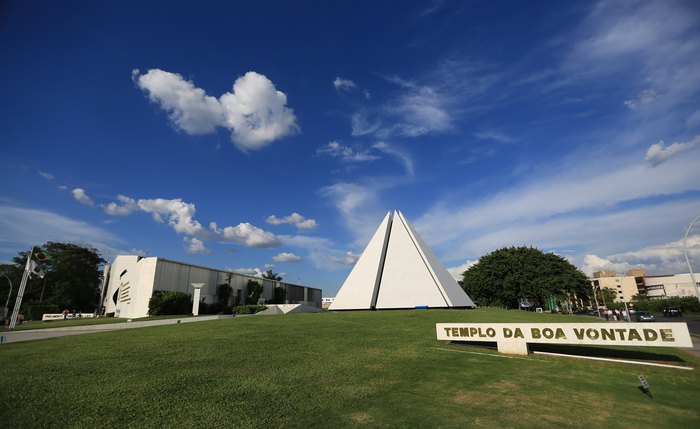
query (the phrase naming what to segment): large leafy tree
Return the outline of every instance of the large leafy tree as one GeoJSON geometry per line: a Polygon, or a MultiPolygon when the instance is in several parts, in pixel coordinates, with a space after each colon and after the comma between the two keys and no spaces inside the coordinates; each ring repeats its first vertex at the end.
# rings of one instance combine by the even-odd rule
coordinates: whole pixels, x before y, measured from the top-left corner
{"type": "Polygon", "coordinates": [[[271,270],[267,270],[266,272],[262,274],[262,278],[271,280],[280,281],[282,280],[282,277],[277,273],[275,273],[271,270]]]}
{"type": "MultiPolygon", "coordinates": [[[[55,305],[62,309],[67,308],[71,310],[90,312],[98,305],[103,266],[106,262],[100,255],[97,249],[69,243],[47,242],[41,248],[51,255],[52,259],[40,262],[46,274],[44,279],[34,276],[28,281],[23,298],[22,308],[26,309],[29,305],[38,303],[55,305]]],[[[13,264],[4,264],[0,268],[11,280],[13,287],[9,306],[13,307],[26,262],[28,251],[18,253],[17,257],[13,258],[13,264]]],[[[3,276],[0,281],[3,286],[0,290],[0,297],[6,298],[10,283],[3,276]]],[[[35,251],[39,250],[38,246],[35,251]]]]}
{"type": "Polygon", "coordinates": [[[545,253],[538,249],[530,247],[510,247],[497,250],[480,258],[479,262],[463,273],[463,278],[460,284],[470,297],[481,305],[511,308],[518,308],[520,299],[533,299],[543,303],[548,297],[587,297],[590,293],[590,283],[585,275],[565,259],[552,253],[545,253]]]}

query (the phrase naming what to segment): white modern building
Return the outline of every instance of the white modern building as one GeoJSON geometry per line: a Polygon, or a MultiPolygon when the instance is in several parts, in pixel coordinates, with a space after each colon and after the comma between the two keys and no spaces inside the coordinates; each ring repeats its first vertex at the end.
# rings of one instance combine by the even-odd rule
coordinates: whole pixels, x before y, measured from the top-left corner
{"type": "Polygon", "coordinates": [[[334,299],[328,310],[365,310],[423,308],[460,308],[475,307],[474,303],[450,274],[400,212],[396,212],[387,214],[334,299]]]}
{"type": "MultiPolygon", "coordinates": [[[[662,276],[645,276],[644,281],[647,299],[660,299],[672,297],[697,297],[695,288],[693,285],[690,274],[685,274],[681,274],[662,276]]],[[[699,278],[696,274],[696,280],[699,278]]],[[[700,286],[700,281],[697,285],[700,286]]]]}
{"type": "Polygon", "coordinates": [[[218,285],[226,283],[230,285],[233,291],[229,305],[233,304],[237,297],[240,304],[255,304],[246,302],[248,280],[254,280],[263,284],[262,301],[270,301],[274,296],[275,287],[283,287],[286,291],[286,304],[301,304],[321,308],[322,291],[319,289],[256,277],[179,262],[157,257],[144,257],[133,255],[118,255],[112,264],[106,264],[104,271],[102,302],[102,313],[123,318],[136,318],[148,316],[148,303],[153,294],[159,291],[175,291],[194,295],[193,283],[204,283],[199,296],[208,304],[215,303],[217,299],[216,291],[218,285]]]}

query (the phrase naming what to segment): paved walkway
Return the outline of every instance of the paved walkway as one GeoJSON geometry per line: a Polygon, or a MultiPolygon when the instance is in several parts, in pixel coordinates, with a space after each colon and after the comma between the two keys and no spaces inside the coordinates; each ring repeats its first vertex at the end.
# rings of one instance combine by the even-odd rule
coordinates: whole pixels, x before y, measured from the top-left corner
{"type": "MultiPolygon", "coordinates": [[[[149,321],[140,321],[120,323],[70,327],[50,328],[31,330],[12,331],[0,332],[0,337],[4,337],[1,342],[7,343],[74,335],[138,328],[183,323],[189,323],[231,318],[231,315],[212,315],[210,316],[204,316],[155,320],[149,321]]],[[[244,315],[239,315],[235,317],[240,317],[244,315]]]]}

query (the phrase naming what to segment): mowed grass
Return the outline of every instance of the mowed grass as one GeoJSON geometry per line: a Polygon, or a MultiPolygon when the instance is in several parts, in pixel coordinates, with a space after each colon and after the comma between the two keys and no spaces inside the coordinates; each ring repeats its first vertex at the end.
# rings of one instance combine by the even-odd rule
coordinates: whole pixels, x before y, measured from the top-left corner
{"type": "Polygon", "coordinates": [[[536,355],[508,359],[491,350],[454,345],[436,340],[435,322],[592,322],[593,318],[480,309],[467,311],[427,310],[306,314],[249,317],[57,338],[0,346],[0,425],[4,428],[64,427],[185,428],[233,427],[238,428],[313,427],[516,428],[577,427],[581,428],[700,427],[700,410],[696,402],[700,394],[700,359],[677,349],[653,348],[646,355],[699,369],[690,371],[536,355]],[[639,373],[647,376],[653,398],[637,390],[639,373]]]}

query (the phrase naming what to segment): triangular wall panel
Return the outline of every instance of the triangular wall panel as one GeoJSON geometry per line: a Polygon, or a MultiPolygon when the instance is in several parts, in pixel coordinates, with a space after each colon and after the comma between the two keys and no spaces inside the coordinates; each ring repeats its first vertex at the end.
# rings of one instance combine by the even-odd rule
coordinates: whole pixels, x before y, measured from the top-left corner
{"type": "Polygon", "coordinates": [[[386,238],[391,220],[391,212],[387,214],[360,257],[330,306],[330,310],[370,309],[373,304],[373,296],[377,287],[377,277],[380,272],[386,238]]]}

